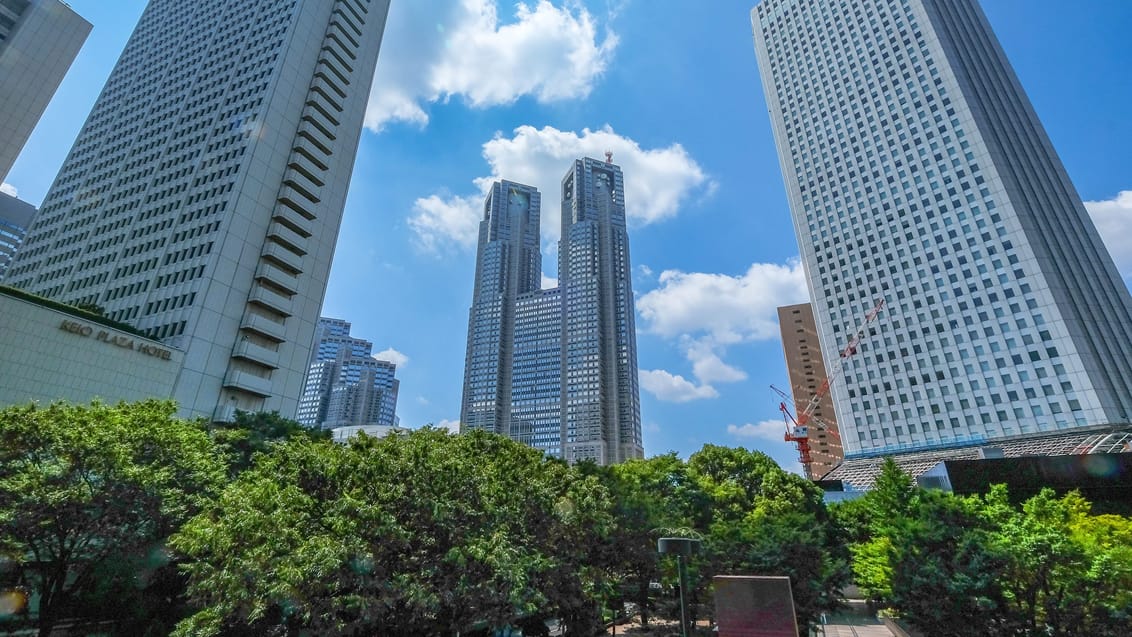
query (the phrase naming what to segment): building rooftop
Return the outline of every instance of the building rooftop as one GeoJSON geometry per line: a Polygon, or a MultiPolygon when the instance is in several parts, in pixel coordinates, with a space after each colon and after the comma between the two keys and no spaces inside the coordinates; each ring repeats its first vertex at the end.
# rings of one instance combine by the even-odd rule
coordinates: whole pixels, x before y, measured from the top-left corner
{"type": "Polygon", "coordinates": [[[871,490],[886,458],[892,458],[902,470],[915,479],[943,460],[973,460],[988,457],[1062,456],[1082,454],[1128,452],[1132,446],[1132,424],[1097,426],[1041,435],[1018,436],[982,442],[978,445],[854,458],[846,460],[824,476],[823,480],[839,480],[857,490],[871,490]]]}

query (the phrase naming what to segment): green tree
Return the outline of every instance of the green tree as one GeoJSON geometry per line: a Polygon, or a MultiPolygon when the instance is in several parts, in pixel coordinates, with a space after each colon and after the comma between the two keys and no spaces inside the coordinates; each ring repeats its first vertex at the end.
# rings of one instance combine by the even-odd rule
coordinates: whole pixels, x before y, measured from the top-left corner
{"type": "Polygon", "coordinates": [[[151,400],[132,404],[75,406],[57,402],[45,408],[32,405],[13,407],[0,411],[0,550],[39,595],[39,634],[48,635],[58,620],[73,612],[77,598],[106,583],[96,576],[111,560],[160,552],[161,541],[186,518],[195,514],[223,482],[224,466],[214,445],[200,424],[177,419],[173,402],[151,400]]]}
{"type": "Polygon", "coordinates": [[[894,565],[905,542],[911,520],[918,515],[919,497],[922,492],[909,475],[903,472],[891,458],[886,458],[873,488],[855,503],[841,505],[849,510],[839,516],[856,526],[851,530],[857,541],[850,546],[854,580],[868,599],[877,604],[890,605],[893,592],[894,565]]]}
{"type": "Polygon", "coordinates": [[[593,628],[596,590],[600,577],[587,555],[611,528],[609,492],[593,477],[587,477],[531,448],[480,431],[456,437],[440,430],[428,429],[378,440],[361,436],[346,445],[300,439],[277,445],[227,487],[215,505],[186,524],[170,543],[187,557],[191,597],[200,611],[177,627],[177,635],[225,635],[306,630],[321,634],[443,635],[480,627],[501,626],[544,613],[563,618],[577,635],[593,628]]]}
{"type": "Polygon", "coordinates": [[[818,488],[803,477],[785,472],[765,454],[744,449],[707,445],[688,460],[689,474],[707,496],[710,515],[705,546],[707,564],[701,573],[705,578],[714,574],[741,574],[782,575],[790,577],[799,626],[808,626],[816,622],[820,614],[838,608],[841,589],[848,577],[847,555],[834,534],[818,488]]]}
{"type": "Polygon", "coordinates": [[[686,465],[674,452],[641,460],[632,460],[606,468],[603,479],[613,496],[615,525],[606,548],[606,555],[599,558],[598,563],[608,564],[623,589],[627,586],[632,590],[631,597],[640,612],[641,624],[648,626],[650,607],[649,583],[661,580],[661,564],[656,541],[662,535],[681,529],[703,528],[706,518],[706,499],[698,484],[689,477],[686,465]]]}
{"type": "Polygon", "coordinates": [[[330,440],[330,431],[307,428],[293,420],[282,417],[278,412],[255,412],[237,411],[234,422],[214,424],[212,430],[213,438],[229,459],[229,472],[233,477],[251,467],[255,454],[267,452],[272,444],[298,438],[330,440]]]}
{"type": "Polygon", "coordinates": [[[927,635],[943,637],[963,637],[972,634],[972,627],[978,627],[978,634],[988,636],[1016,634],[1017,624],[1002,590],[1001,580],[1006,564],[1006,557],[994,547],[990,539],[991,528],[978,514],[979,502],[940,492],[920,491],[916,498],[916,505],[898,532],[879,538],[888,541],[890,559],[888,602],[907,620],[927,635]]]}
{"type": "Polygon", "coordinates": [[[1029,635],[1099,635],[1106,636],[1127,635],[1132,619],[1132,522],[1116,516],[1090,516],[1090,504],[1075,491],[1059,498],[1052,490],[1046,489],[1023,503],[1021,510],[1007,514],[1004,489],[988,497],[987,505],[1000,523],[992,539],[996,547],[1008,556],[1009,563],[1003,583],[1007,595],[1022,618],[1029,635]]]}

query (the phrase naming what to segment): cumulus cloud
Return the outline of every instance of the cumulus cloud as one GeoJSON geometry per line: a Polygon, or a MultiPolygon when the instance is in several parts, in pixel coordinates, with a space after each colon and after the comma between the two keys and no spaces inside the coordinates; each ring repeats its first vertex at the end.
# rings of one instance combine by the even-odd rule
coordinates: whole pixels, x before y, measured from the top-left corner
{"type": "Polygon", "coordinates": [[[390,123],[400,121],[423,127],[429,122],[428,105],[455,97],[476,108],[507,104],[527,95],[543,103],[586,97],[609,65],[619,39],[607,26],[599,31],[597,20],[579,3],[569,2],[559,8],[547,0],[516,4],[513,20],[501,20],[495,0],[417,0],[392,3],[366,116],[366,126],[377,132],[390,123]]]}
{"type": "Polygon", "coordinates": [[[802,302],[807,298],[805,279],[800,261],[794,259],[785,264],[756,263],[740,276],[715,273],[684,272],[676,270],[665,270],[659,277],[660,286],[644,295],[637,301],[637,309],[646,322],[648,331],[667,337],[678,337],[682,335],[708,335],[721,344],[777,338],[778,334],[776,310],[778,306],[802,302]]]}
{"type": "Polygon", "coordinates": [[[630,138],[619,135],[609,125],[597,130],[584,129],[580,134],[547,126],[540,129],[525,124],[514,130],[511,138],[500,134],[483,145],[483,155],[490,168],[490,174],[473,180],[479,195],[444,197],[434,195],[417,200],[409,223],[421,247],[434,251],[445,245],[469,247],[475,244],[484,198],[495,180],[505,179],[534,186],[542,193],[541,234],[545,243],[553,244],[560,236],[560,210],[558,204],[562,179],[574,160],[586,156],[600,158],[607,149],[625,174],[626,213],[630,223],[638,227],[674,216],[693,195],[709,196],[714,184],[699,165],[680,144],[675,144],[662,148],[646,149],[630,138]]]}
{"type": "Polygon", "coordinates": [[[478,227],[481,216],[482,199],[476,196],[466,197],[454,197],[443,199],[435,194],[425,198],[419,198],[414,202],[413,213],[407,222],[414,233],[418,246],[428,252],[439,253],[442,247],[451,244],[464,248],[474,248],[478,238],[478,227]]]}
{"type": "Polygon", "coordinates": [[[769,420],[765,420],[756,424],[748,423],[741,426],[730,424],[727,427],[728,434],[741,439],[758,439],[777,442],[782,442],[785,430],[783,421],[769,420]]]}
{"type": "Polygon", "coordinates": [[[664,370],[639,370],[639,378],[641,387],[662,401],[682,403],[702,399],[715,398],[719,396],[718,392],[709,385],[697,385],[678,375],[674,375],[664,370]]]}
{"type": "Polygon", "coordinates": [[[1084,204],[1094,222],[1120,273],[1127,278],[1132,278],[1132,190],[1124,190],[1111,200],[1087,201],[1084,204]]]}
{"type": "Polygon", "coordinates": [[[707,339],[698,339],[686,338],[684,344],[686,356],[693,366],[693,372],[696,378],[704,383],[725,382],[737,382],[747,379],[747,374],[741,370],[725,363],[719,356],[713,343],[707,339]]]}
{"type": "Polygon", "coordinates": [[[541,273],[541,289],[552,289],[558,286],[558,279],[556,278],[548,277],[545,273],[541,273]]]}
{"type": "Polygon", "coordinates": [[[443,419],[434,425],[438,428],[446,429],[450,432],[455,434],[460,432],[460,422],[456,420],[443,419]]]}
{"type": "Polygon", "coordinates": [[[663,271],[659,277],[659,287],[641,296],[635,303],[645,330],[676,342],[691,365],[693,374],[701,389],[714,389],[711,384],[742,381],[747,378],[746,372],[722,360],[727,347],[737,343],[778,338],[777,306],[805,301],[807,296],[803,268],[797,259],[784,264],[755,263],[740,276],[715,273],[687,273],[675,270],[663,271]]]}
{"type": "Polygon", "coordinates": [[[393,363],[395,365],[399,368],[404,367],[410,360],[408,356],[393,348],[389,348],[373,355],[376,359],[393,363]]]}
{"type": "Polygon", "coordinates": [[[4,183],[0,183],[0,192],[8,195],[12,197],[18,197],[18,192],[16,187],[6,182],[2,182],[4,183]]]}

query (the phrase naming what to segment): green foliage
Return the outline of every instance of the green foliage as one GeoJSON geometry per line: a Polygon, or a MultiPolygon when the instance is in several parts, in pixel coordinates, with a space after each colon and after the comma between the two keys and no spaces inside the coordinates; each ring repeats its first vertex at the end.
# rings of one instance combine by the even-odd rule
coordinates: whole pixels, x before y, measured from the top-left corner
{"type": "Polygon", "coordinates": [[[130,560],[160,552],[161,541],[184,520],[195,514],[222,484],[224,466],[211,440],[199,424],[175,419],[173,402],[152,400],[132,404],[75,406],[57,403],[44,408],[33,405],[14,407],[0,411],[0,551],[39,594],[40,634],[48,634],[56,621],[76,609],[77,600],[108,584],[96,575],[115,560],[130,560]]]}
{"type": "Polygon", "coordinates": [[[688,460],[689,474],[707,496],[710,521],[706,528],[705,548],[707,565],[701,574],[704,583],[713,574],[785,575],[790,577],[799,626],[815,623],[820,614],[838,608],[841,589],[848,577],[847,555],[832,532],[820,489],[804,478],[784,471],[765,454],[744,449],[707,445],[688,460]]]}
{"type": "Polygon", "coordinates": [[[971,634],[972,626],[978,626],[982,635],[1011,635],[1015,623],[1006,603],[1000,581],[1006,558],[989,541],[989,527],[979,518],[975,507],[965,500],[937,492],[920,492],[904,528],[897,534],[877,538],[890,542],[890,590],[886,593],[891,605],[926,634],[942,637],[964,637],[971,634]]]}
{"type": "MultiPolygon", "coordinates": [[[[1000,524],[991,537],[992,544],[1007,556],[1008,563],[1003,582],[1006,594],[1030,635],[1127,635],[1132,619],[1132,520],[1115,516],[1090,516],[1089,505],[1079,494],[1071,493],[1059,498],[1047,488],[1024,503],[1021,510],[1006,516],[995,508],[1000,524]]],[[[999,506],[999,502],[991,500],[988,505],[999,506]]]]}
{"type": "Polygon", "coordinates": [[[604,469],[580,464],[578,470],[599,473],[612,494],[614,527],[608,542],[597,549],[592,558],[594,563],[606,565],[613,578],[622,584],[618,589],[624,595],[614,595],[608,604],[617,606],[623,597],[630,597],[640,611],[642,624],[647,625],[651,606],[649,584],[662,578],[660,558],[655,541],[669,529],[689,529],[703,525],[707,498],[689,475],[686,464],[672,453],[642,460],[633,460],[604,469]]]}
{"type": "Polygon", "coordinates": [[[360,436],[347,446],[301,439],[273,448],[225,490],[215,506],[187,523],[171,544],[186,556],[192,598],[202,610],[178,627],[178,635],[238,634],[300,628],[318,633],[404,635],[445,634],[481,625],[504,625],[543,611],[565,619],[570,628],[581,632],[594,624],[592,595],[599,579],[585,558],[611,527],[609,494],[599,482],[516,442],[479,432],[458,436],[428,429],[378,440],[360,436]]]}
{"type": "Polygon", "coordinates": [[[229,474],[235,476],[251,467],[256,454],[267,452],[272,444],[299,438],[330,440],[329,430],[309,429],[292,420],[283,417],[277,412],[253,412],[237,411],[235,421],[231,423],[222,423],[214,425],[212,431],[213,438],[229,459],[229,474]]]}
{"type": "Polygon", "coordinates": [[[1132,521],[1115,515],[1092,516],[1089,504],[1075,492],[1059,498],[1047,489],[1015,507],[1003,486],[995,486],[983,497],[964,498],[920,489],[891,462],[886,462],[875,488],[856,504],[836,506],[833,516],[852,540],[853,569],[856,582],[874,602],[890,607],[926,634],[953,637],[972,634],[1026,637],[1093,635],[1112,637],[1129,634],[1132,615],[1132,521]]]}

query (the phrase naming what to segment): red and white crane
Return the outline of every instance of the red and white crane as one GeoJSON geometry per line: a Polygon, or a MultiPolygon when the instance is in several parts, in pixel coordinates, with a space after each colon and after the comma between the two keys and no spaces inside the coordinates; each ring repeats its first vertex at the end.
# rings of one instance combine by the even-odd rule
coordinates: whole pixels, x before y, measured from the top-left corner
{"type": "MultiPolygon", "coordinates": [[[[826,429],[824,424],[813,418],[813,413],[828,394],[831,386],[844,372],[844,364],[840,361],[833,370],[828,373],[817,390],[796,417],[791,412],[785,400],[780,403],[779,408],[783,415],[787,428],[784,441],[796,443],[800,461],[807,476],[810,476],[812,460],[809,433],[811,420],[820,429],[826,429]]],[[[869,324],[876,319],[885,306],[885,302],[882,298],[865,316],[845,347],[841,350],[839,358],[843,361],[854,355],[866,333],[869,324]]],[[[772,389],[788,399],[786,393],[772,386],[772,389]]]]}

